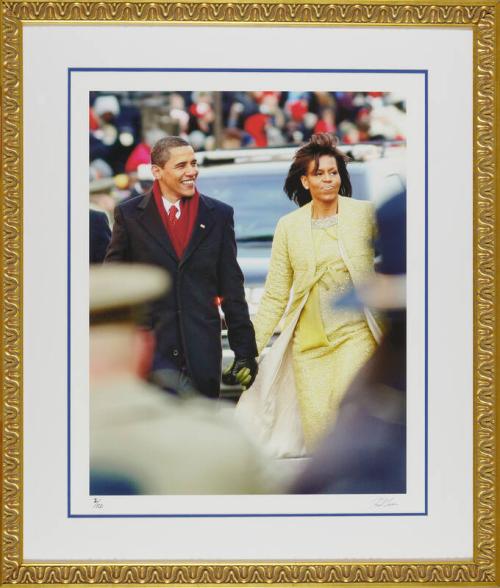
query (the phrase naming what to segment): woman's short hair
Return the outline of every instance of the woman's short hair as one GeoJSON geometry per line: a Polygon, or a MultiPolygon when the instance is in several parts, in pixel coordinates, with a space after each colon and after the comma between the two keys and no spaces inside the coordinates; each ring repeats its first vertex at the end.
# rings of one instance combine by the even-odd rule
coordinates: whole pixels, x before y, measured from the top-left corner
{"type": "Polygon", "coordinates": [[[168,136],[157,141],[152,148],[151,153],[151,164],[163,168],[165,164],[170,158],[170,150],[174,148],[181,147],[190,146],[189,142],[178,136],[168,136]]]}
{"type": "Polygon", "coordinates": [[[309,190],[303,187],[301,180],[302,176],[307,175],[310,163],[314,161],[315,165],[314,172],[318,169],[320,156],[327,155],[334,157],[336,160],[341,182],[339,194],[343,196],[351,197],[352,193],[352,188],[346,164],[350,159],[337,148],[337,139],[332,133],[319,133],[313,135],[309,141],[298,149],[295,155],[284,184],[284,190],[288,197],[299,206],[303,206],[312,200],[309,190]]]}

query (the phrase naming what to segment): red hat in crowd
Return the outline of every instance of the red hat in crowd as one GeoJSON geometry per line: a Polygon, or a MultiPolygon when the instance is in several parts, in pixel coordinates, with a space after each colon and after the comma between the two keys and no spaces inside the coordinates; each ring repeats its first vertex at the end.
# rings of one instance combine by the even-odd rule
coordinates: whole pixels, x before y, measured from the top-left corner
{"type": "Polygon", "coordinates": [[[333,124],[323,119],[320,119],[316,124],[314,128],[314,133],[332,133],[336,132],[336,126],[333,124]]]}
{"type": "Polygon", "coordinates": [[[268,117],[261,113],[257,113],[248,117],[245,121],[244,126],[244,130],[253,137],[256,147],[267,147],[267,136],[265,131],[268,119],[268,117]]]}
{"type": "Polygon", "coordinates": [[[133,150],[130,155],[125,165],[125,173],[131,173],[136,171],[139,165],[144,164],[151,164],[151,156],[150,158],[151,148],[145,143],[139,143],[133,150]]]}
{"type": "Polygon", "coordinates": [[[308,111],[308,106],[306,100],[298,100],[289,104],[289,108],[290,114],[293,120],[301,123],[308,111]]]}
{"type": "Polygon", "coordinates": [[[195,103],[190,106],[189,110],[191,114],[197,118],[201,118],[203,117],[212,110],[211,106],[207,103],[205,102],[201,102],[199,103],[195,103]]]}
{"type": "Polygon", "coordinates": [[[94,112],[92,108],[89,108],[89,127],[91,131],[93,131],[97,130],[100,126],[99,121],[94,112]]]}
{"type": "Polygon", "coordinates": [[[262,91],[261,92],[257,92],[253,93],[255,101],[259,104],[267,97],[270,96],[274,98],[275,98],[278,102],[281,96],[281,92],[279,91],[262,91]]]}

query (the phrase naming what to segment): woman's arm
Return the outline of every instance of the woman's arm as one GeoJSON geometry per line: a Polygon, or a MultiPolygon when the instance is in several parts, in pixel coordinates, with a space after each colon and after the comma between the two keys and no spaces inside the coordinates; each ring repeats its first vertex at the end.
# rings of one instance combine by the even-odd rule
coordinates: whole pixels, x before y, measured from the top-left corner
{"type": "Polygon", "coordinates": [[[293,279],[293,270],[290,263],[286,232],[280,219],[277,225],[273,241],[269,271],[265,284],[265,288],[254,323],[258,351],[259,355],[265,347],[282,318],[288,302],[293,279]]]}

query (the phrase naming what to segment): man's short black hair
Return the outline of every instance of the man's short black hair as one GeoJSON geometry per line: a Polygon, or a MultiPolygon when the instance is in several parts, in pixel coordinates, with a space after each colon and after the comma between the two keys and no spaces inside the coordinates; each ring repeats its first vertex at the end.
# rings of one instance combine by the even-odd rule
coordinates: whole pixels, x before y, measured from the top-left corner
{"type": "Polygon", "coordinates": [[[170,158],[170,150],[174,148],[190,146],[189,142],[182,138],[177,136],[170,136],[161,139],[154,144],[151,153],[151,164],[163,168],[165,164],[170,158]]]}

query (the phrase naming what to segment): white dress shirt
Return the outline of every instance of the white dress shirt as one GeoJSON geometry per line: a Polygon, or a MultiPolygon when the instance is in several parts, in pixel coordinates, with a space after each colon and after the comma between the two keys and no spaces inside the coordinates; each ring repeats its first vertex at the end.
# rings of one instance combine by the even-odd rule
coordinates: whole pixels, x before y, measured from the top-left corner
{"type": "Polygon", "coordinates": [[[169,211],[172,206],[176,207],[177,210],[176,215],[177,220],[181,217],[180,199],[174,203],[170,202],[169,200],[164,197],[162,197],[163,204],[168,216],[169,211]]]}

